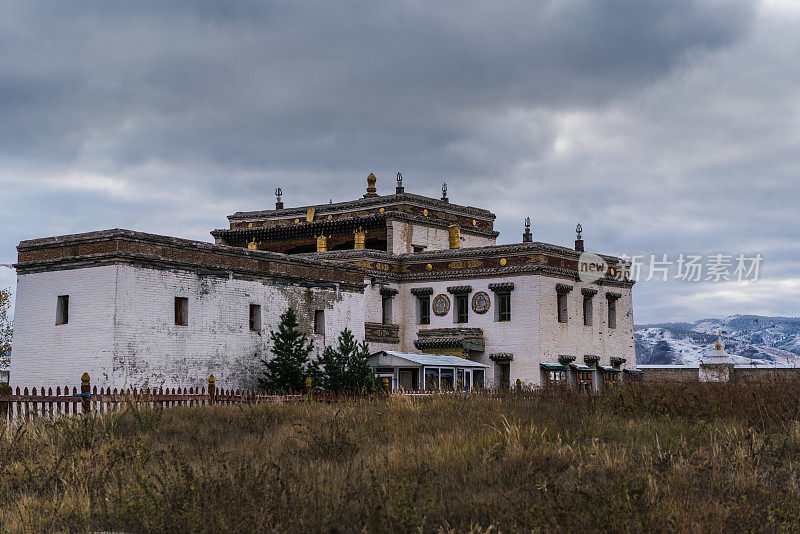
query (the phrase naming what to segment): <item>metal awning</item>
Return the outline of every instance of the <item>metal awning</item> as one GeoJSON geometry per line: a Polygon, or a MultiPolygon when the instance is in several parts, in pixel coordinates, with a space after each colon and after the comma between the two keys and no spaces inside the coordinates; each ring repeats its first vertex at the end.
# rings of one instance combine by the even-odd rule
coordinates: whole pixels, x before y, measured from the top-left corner
{"type": "Polygon", "coordinates": [[[375,367],[393,367],[405,365],[431,367],[449,367],[472,368],[488,368],[488,366],[468,359],[450,355],[424,354],[420,354],[406,353],[394,351],[380,351],[371,355],[369,359],[370,366],[375,367]]]}
{"type": "Polygon", "coordinates": [[[540,363],[540,367],[546,370],[551,371],[565,371],[569,369],[565,366],[561,364],[555,363],[540,363]]]}
{"type": "Polygon", "coordinates": [[[620,369],[614,367],[608,366],[601,366],[603,365],[597,367],[604,372],[620,372],[620,369]]]}

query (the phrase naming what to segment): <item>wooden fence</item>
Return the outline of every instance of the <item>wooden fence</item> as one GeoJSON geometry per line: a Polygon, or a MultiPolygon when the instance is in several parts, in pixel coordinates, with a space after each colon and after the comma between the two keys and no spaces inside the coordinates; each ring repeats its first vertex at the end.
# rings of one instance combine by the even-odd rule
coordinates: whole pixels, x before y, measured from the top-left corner
{"type": "Polygon", "coordinates": [[[354,399],[352,395],[318,392],[288,394],[251,390],[232,390],[217,388],[213,374],[208,380],[208,387],[196,388],[146,388],[116,389],[91,387],[89,374],[83,373],[80,390],[74,386],[70,391],[69,386],[52,388],[13,388],[0,389],[0,424],[31,420],[38,417],[52,418],[90,413],[104,413],[114,411],[132,404],[139,406],[159,407],[224,405],[273,403],[302,400],[309,400],[321,402],[335,402],[354,399]]]}

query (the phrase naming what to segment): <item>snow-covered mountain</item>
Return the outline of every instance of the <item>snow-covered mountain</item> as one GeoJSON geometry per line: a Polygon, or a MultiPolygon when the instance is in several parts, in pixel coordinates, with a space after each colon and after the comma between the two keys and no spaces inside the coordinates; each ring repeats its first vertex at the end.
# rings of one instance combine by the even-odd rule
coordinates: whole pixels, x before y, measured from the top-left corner
{"type": "Polygon", "coordinates": [[[705,319],[690,323],[668,323],[641,325],[635,326],[635,340],[638,364],[671,364],[696,365],[707,358],[720,330],[727,350],[737,364],[750,364],[788,366],[800,366],[800,318],[755,316],[751,315],[735,315],[722,319],[705,319]]]}

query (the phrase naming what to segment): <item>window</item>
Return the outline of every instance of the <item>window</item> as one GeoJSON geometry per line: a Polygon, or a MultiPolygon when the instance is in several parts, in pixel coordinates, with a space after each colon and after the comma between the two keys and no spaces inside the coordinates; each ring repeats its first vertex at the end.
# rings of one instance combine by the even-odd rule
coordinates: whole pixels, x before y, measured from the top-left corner
{"type": "Polygon", "coordinates": [[[62,296],[58,296],[57,300],[56,321],[56,325],[68,324],[69,318],[69,295],[64,295],[62,296]]]}
{"type": "Polygon", "coordinates": [[[425,386],[425,390],[432,391],[439,390],[439,368],[425,368],[424,373],[425,386]]]}
{"type": "Polygon", "coordinates": [[[175,297],[175,325],[185,326],[188,325],[188,298],[180,297],[175,297]]]}
{"type": "Polygon", "coordinates": [[[616,299],[608,299],[608,328],[612,329],[616,328],[616,299]]]}
{"type": "Polygon", "coordinates": [[[419,315],[419,324],[424,325],[430,325],[430,296],[424,296],[422,297],[418,297],[419,315]]]}
{"type": "Polygon", "coordinates": [[[557,306],[558,322],[563,323],[568,323],[567,293],[557,293],[557,306]]]}
{"type": "Polygon", "coordinates": [[[413,252],[416,253],[421,253],[425,251],[426,246],[422,245],[412,245],[413,252]]]}
{"type": "Polygon", "coordinates": [[[455,310],[456,314],[455,321],[457,323],[468,323],[468,295],[464,294],[455,295],[455,310]]]}
{"type": "Polygon", "coordinates": [[[316,310],[314,316],[314,334],[325,334],[325,314],[324,310],[316,310]]]}
{"type": "Polygon", "coordinates": [[[566,383],[566,372],[562,370],[548,370],[546,375],[547,385],[549,387],[564,386],[566,383]]]}
{"type": "Polygon", "coordinates": [[[577,386],[580,391],[591,391],[593,387],[592,384],[592,371],[578,370],[580,371],[576,371],[576,380],[577,386]]]}
{"type": "Polygon", "coordinates": [[[511,292],[500,292],[496,293],[497,307],[498,313],[497,320],[501,322],[510,321],[511,319],[511,292]]]}
{"type": "Polygon", "coordinates": [[[583,303],[583,322],[585,326],[592,326],[593,322],[593,302],[592,297],[588,296],[584,296],[583,303]]]}
{"type": "Polygon", "coordinates": [[[443,391],[451,391],[455,388],[454,375],[454,369],[450,368],[440,368],[440,389],[443,391]]]}
{"type": "Polygon", "coordinates": [[[484,388],[485,380],[485,374],[484,370],[480,369],[475,369],[477,370],[473,370],[473,387],[477,389],[484,388]]]}
{"type": "Polygon", "coordinates": [[[382,324],[392,324],[392,296],[382,296],[382,324]]]}
{"type": "Polygon", "coordinates": [[[261,306],[254,304],[250,304],[249,311],[249,325],[250,331],[261,332],[261,306]]]}

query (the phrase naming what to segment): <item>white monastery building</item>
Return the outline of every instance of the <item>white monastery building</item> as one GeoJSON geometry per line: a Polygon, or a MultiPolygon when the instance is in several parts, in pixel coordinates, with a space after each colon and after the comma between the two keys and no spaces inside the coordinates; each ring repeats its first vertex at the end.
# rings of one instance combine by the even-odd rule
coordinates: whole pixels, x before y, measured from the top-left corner
{"type": "Polygon", "coordinates": [[[374,371],[399,389],[505,387],[518,383],[542,387],[564,382],[583,388],[596,388],[607,382],[636,376],[631,287],[626,264],[613,256],[591,255],[604,263],[595,277],[582,276],[584,244],[580,236],[570,248],[533,241],[527,220],[522,242],[496,246],[495,215],[487,210],[450,203],[445,192],[440,200],[404,192],[400,174],[394,195],[378,195],[375,175],[369,174],[366,195],[354,201],[293,208],[284,207],[279,191],[275,209],[229,215],[229,228],[211,231],[215,244],[117,229],[24,241],[18,245],[18,277],[10,385],[55,387],[73,383],[86,371],[98,387],[200,387],[212,373],[222,388],[255,387],[263,359],[270,356],[269,331],[277,326],[279,315],[292,306],[318,351],[334,342],[345,327],[370,344],[374,371]]]}

